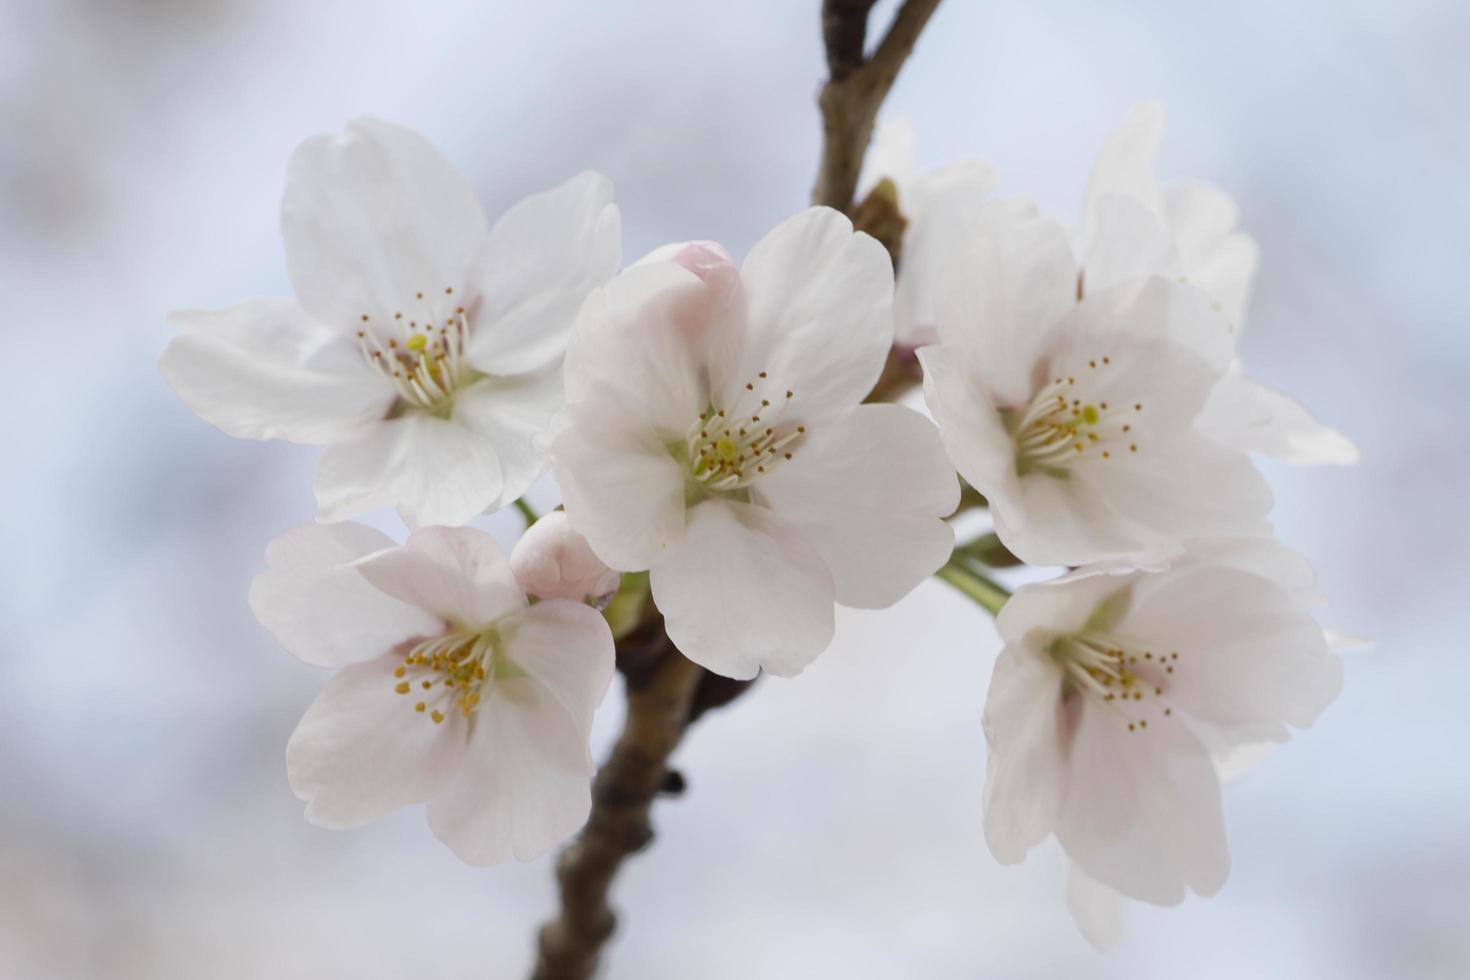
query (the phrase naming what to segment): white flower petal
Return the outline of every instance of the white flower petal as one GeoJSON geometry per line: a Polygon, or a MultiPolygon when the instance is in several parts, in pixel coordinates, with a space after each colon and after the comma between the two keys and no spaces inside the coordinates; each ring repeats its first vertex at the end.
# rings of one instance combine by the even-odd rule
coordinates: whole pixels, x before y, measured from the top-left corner
{"type": "Polygon", "coordinates": [[[549,598],[501,621],[499,627],[509,661],[527,673],[553,696],[580,730],[584,740],[589,736],[594,713],[605,697],[614,671],[614,645],[610,629],[600,613],[583,602],[549,598]]]}
{"type": "Polygon", "coordinates": [[[1095,162],[1085,194],[1082,236],[1082,254],[1090,256],[1092,249],[1090,242],[1096,233],[1097,207],[1104,198],[1115,195],[1135,198],[1151,211],[1162,213],[1162,198],[1154,174],[1154,162],[1164,126],[1163,106],[1155,100],[1134,105],[1125,121],[1106,141],[1095,162]]]}
{"type": "Polygon", "coordinates": [[[1110,194],[1094,204],[1094,232],[1089,251],[1084,255],[1083,284],[1085,290],[1096,291],[1131,280],[1149,276],[1178,277],[1181,270],[1180,257],[1170,230],[1157,215],[1134,198],[1110,194]]]}
{"type": "Polygon", "coordinates": [[[1225,192],[1203,181],[1188,181],[1167,188],[1163,195],[1165,217],[1177,243],[1184,274],[1222,304],[1225,315],[1239,328],[1243,324],[1259,263],[1259,247],[1251,236],[1235,230],[1238,208],[1225,192]]]}
{"type": "Polygon", "coordinates": [[[934,305],[941,344],[976,349],[975,369],[982,374],[996,401],[1010,407],[1025,403],[1032,391],[1037,365],[1063,316],[1076,304],[1078,271],[1064,228],[1052,221],[1037,217],[1028,201],[1004,201],[988,203],[978,220],[969,224],[963,239],[953,242],[945,255],[932,258],[941,269],[942,287],[934,305]]]}
{"type": "Polygon", "coordinates": [[[1074,862],[1069,861],[1066,888],[1066,903],[1079,930],[1090,945],[1099,951],[1109,951],[1121,940],[1123,928],[1122,913],[1124,900],[1118,893],[1087,876],[1074,862]]]}
{"type": "MultiPolygon", "coordinates": [[[[1153,552],[1167,542],[1178,546],[1195,537],[1254,533],[1262,528],[1273,501],[1270,488],[1245,454],[1229,449],[1198,433],[1171,436],[1161,431],[1152,445],[1130,454],[1122,466],[1106,466],[1109,461],[1088,467],[1076,481],[1085,493],[1097,493],[1113,511],[1150,533],[1138,537],[1138,550],[1153,552]]],[[[1079,564],[1088,558],[1077,556],[1066,564],[1079,564]]]]}
{"type": "Polygon", "coordinates": [[[980,365],[981,355],[976,350],[942,345],[922,348],[916,353],[923,369],[925,401],[938,426],[949,457],[961,475],[990,498],[992,510],[1005,510],[1019,493],[1019,482],[1015,470],[1015,446],[1002,424],[980,365]]]}
{"type": "Polygon", "coordinates": [[[459,777],[428,804],[428,821],[434,834],[466,862],[486,867],[514,857],[524,862],[533,859],[573,834],[584,824],[590,811],[591,768],[584,734],[546,688],[529,678],[497,681],[475,713],[468,753],[459,777]]]}
{"type": "Polygon", "coordinates": [[[979,162],[962,162],[922,176],[900,186],[898,205],[907,222],[900,249],[900,266],[895,284],[894,313],[898,341],[914,343],[934,329],[938,321],[937,303],[943,292],[946,264],[953,253],[965,246],[988,203],[987,196],[999,177],[993,169],[979,162]]]}
{"type": "Polygon", "coordinates": [[[865,608],[883,608],[899,600],[947,561],[954,546],[953,530],[943,519],[959,505],[959,487],[936,426],[917,412],[898,405],[859,405],[838,419],[813,428],[793,452],[793,458],[763,478],[755,487],[756,500],[766,502],[780,517],[797,525],[821,556],[834,578],[838,603],[865,608]]]}
{"type": "Polygon", "coordinates": [[[344,333],[357,327],[363,314],[387,318],[399,310],[409,317],[420,313],[419,292],[432,299],[450,287],[463,296],[474,278],[487,230],[480,204],[470,185],[426,139],[411,131],[372,118],[350,122],[344,134],[319,136],[302,143],[290,161],[281,218],[289,275],[302,306],[313,316],[344,333]]]}
{"type": "Polygon", "coordinates": [[[549,190],[526,198],[507,211],[488,233],[479,276],[480,308],[466,357],[480,370],[497,375],[519,374],[543,368],[559,358],[566,350],[578,309],[590,292],[616,274],[620,260],[620,221],[609,179],[587,170],[549,190]]]}
{"type": "Polygon", "coordinates": [[[685,524],[685,471],[654,432],[638,420],[621,419],[615,406],[590,403],[586,408],[570,407],[559,419],[550,443],[557,483],[561,489],[567,514],[598,557],[615,569],[633,571],[647,569],[669,554],[683,535],[685,524]]]}
{"type": "Polygon", "coordinates": [[[809,421],[831,416],[861,401],[875,385],[894,337],[892,264],[883,246],[866,234],[854,233],[850,220],[833,209],[816,207],[788,219],[762,238],[749,253],[740,269],[748,304],[748,325],[741,370],[729,376],[727,389],[716,393],[733,398],[734,388],[766,371],[772,383],[795,392],[790,411],[809,421]]]}
{"type": "Polygon", "coordinates": [[[1214,390],[1200,417],[1199,427],[1221,442],[1243,451],[1256,452],[1298,465],[1353,465],[1360,459],[1358,449],[1347,437],[1317,421],[1306,408],[1286,395],[1260,383],[1236,370],[1228,374],[1214,390]]]}
{"type": "Polygon", "coordinates": [[[421,413],[411,413],[373,427],[359,439],[329,447],[318,462],[315,483],[319,520],[336,521],[362,514],[382,506],[396,506],[411,524],[462,525],[499,500],[504,486],[500,463],[494,446],[462,424],[421,413]]]}
{"type": "Polygon", "coordinates": [[[351,564],[363,557],[395,547],[393,542],[380,532],[354,522],[331,525],[307,524],[274,539],[266,550],[267,569],[253,580],[248,600],[255,615],[284,648],[307,663],[327,667],[341,667],[382,656],[406,640],[437,634],[444,626],[439,617],[399,601],[373,587],[351,564]]]}
{"type": "Polygon", "coordinates": [[[484,509],[493,511],[508,505],[523,495],[546,470],[548,463],[546,444],[552,420],[563,403],[561,367],[559,363],[529,374],[482,379],[455,395],[453,419],[493,447],[501,469],[502,484],[498,497],[484,509]]]}
{"type": "Polygon", "coordinates": [[[1180,722],[1157,724],[1143,731],[1128,731],[1121,715],[1097,699],[1082,698],[1068,769],[1070,777],[1056,835],[1069,855],[1089,876],[1131,898],[1168,906],[1182,902],[1186,887],[1201,895],[1212,895],[1224,884],[1229,868],[1218,780],[1207,750],[1180,722]]]}
{"type": "Polygon", "coordinates": [[[995,664],[985,708],[984,723],[989,749],[985,785],[984,830],[987,843],[996,860],[1009,865],[1023,859],[1028,849],[1053,834],[1065,788],[1065,720],[1060,699],[1064,680],[1060,668],[1042,651],[1030,650],[1024,642],[1004,649],[995,664]]]}
{"type": "Polygon", "coordinates": [[[1143,577],[1135,587],[1133,606],[1120,630],[1181,654],[1169,693],[1170,703],[1220,728],[1241,727],[1255,737],[1284,722],[1298,728],[1308,727],[1341,690],[1341,661],[1329,651],[1321,629],[1285,590],[1263,577],[1231,568],[1202,565],[1181,568],[1169,574],[1143,577]]]}
{"type": "Polygon", "coordinates": [[[455,777],[463,760],[467,730],[465,719],[456,711],[442,724],[435,725],[427,715],[413,711],[413,696],[396,693],[394,671],[402,661],[396,654],[349,667],[336,675],[306,712],[287,746],[288,779],[297,796],[307,802],[306,816],[313,824],[340,830],[371,822],[403,806],[426,801],[455,777]]]}
{"type": "Polygon", "coordinates": [[[343,335],[309,318],[294,301],[257,299],[217,311],[178,311],[169,320],[182,332],[167,345],[159,363],[161,372],[185,403],[199,416],[235,438],[278,439],[307,444],[325,444],[352,437],[386,414],[394,398],[392,390],[365,362],[362,356],[343,335]]]}
{"type": "Polygon", "coordinates": [[[830,572],[799,530],[764,508],[725,500],[707,500],[690,509],[688,529],[678,547],[651,569],[651,589],[672,641],[689,659],[723,676],[746,680],[761,670],[780,676],[794,676],[825,650],[833,635],[835,589],[830,572]]]}
{"type": "Polygon", "coordinates": [[[576,332],[565,366],[566,394],[569,403],[594,402],[604,407],[617,406],[620,411],[649,425],[681,435],[708,406],[712,387],[723,382],[723,375],[712,379],[712,372],[727,371],[741,342],[743,299],[711,285],[674,261],[635,264],[590,297],[578,317],[576,332]]]}
{"type": "Polygon", "coordinates": [[[403,547],[370,555],[353,566],[374,587],[389,596],[429,612],[459,628],[476,628],[487,625],[501,616],[525,608],[526,598],[512,577],[505,556],[492,536],[476,529],[461,527],[426,527],[413,531],[403,547]]]}

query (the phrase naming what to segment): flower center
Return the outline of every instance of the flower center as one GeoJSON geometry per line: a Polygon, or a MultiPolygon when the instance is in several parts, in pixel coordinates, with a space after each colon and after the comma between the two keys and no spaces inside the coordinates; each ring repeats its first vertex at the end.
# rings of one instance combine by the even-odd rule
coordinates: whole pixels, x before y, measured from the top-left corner
{"type": "Polygon", "coordinates": [[[1117,712],[1126,723],[1129,731],[1147,730],[1148,722],[1143,716],[1146,707],[1154,707],[1166,717],[1173,715],[1166,696],[1180,659],[1179,652],[1157,653],[1135,639],[1100,630],[1084,630],[1055,639],[1048,650],[1063,670],[1069,689],[1094,698],[1117,712]]]}
{"type": "MultiPolygon", "coordinates": [[[[455,391],[471,376],[463,356],[470,329],[466,307],[457,305],[451,312],[439,309],[439,305],[420,292],[415,296],[424,309],[419,319],[409,319],[399,310],[390,320],[376,325],[367,312],[361,315],[362,326],[357,330],[358,345],[365,358],[390,382],[405,405],[440,414],[448,409],[455,391]]],[[[443,292],[447,302],[452,301],[453,289],[447,286],[443,292]]]]}
{"type": "Polygon", "coordinates": [[[1133,418],[1144,409],[1141,401],[1111,402],[1105,399],[1088,397],[1088,391],[1100,387],[1103,377],[1112,366],[1111,357],[1105,356],[1087,361],[1087,371],[1080,383],[1076,375],[1057,377],[1034,396],[1024,412],[1013,414],[1009,426],[1016,448],[1017,471],[1021,474],[1038,470],[1060,475],[1069,467],[1084,460],[1108,460],[1125,452],[1136,454],[1138,447],[1133,430],[1133,418]]]}
{"type": "Polygon", "coordinates": [[[793,457],[796,444],[806,432],[806,427],[783,418],[795,392],[770,384],[766,371],[762,371],[751,381],[745,384],[736,402],[727,408],[710,407],[693,422],[686,436],[687,457],[694,486],[708,492],[729,492],[745,488],[793,457]]]}
{"type": "Polygon", "coordinates": [[[522,672],[500,654],[500,637],[494,629],[476,630],[461,629],[419,643],[411,649],[400,666],[394,669],[396,693],[403,695],[418,694],[412,706],[417,713],[426,714],[436,724],[441,724],[456,707],[467,717],[475,712],[481,701],[483,685],[494,680],[522,676],[522,672]]]}

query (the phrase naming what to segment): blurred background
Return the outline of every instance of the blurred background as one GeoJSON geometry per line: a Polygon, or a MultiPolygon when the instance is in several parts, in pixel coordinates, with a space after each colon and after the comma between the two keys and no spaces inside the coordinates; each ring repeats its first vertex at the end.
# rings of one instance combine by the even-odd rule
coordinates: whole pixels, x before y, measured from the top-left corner
{"type": "MultiPolygon", "coordinates": [[[[167,311],[289,293],[276,221],[286,159],[299,141],[367,112],[423,130],[476,183],[491,214],[588,166],[614,178],[630,258],[668,240],[718,238],[738,254],[806,201],[818,151],[814,96],[822,66],[816,0],[393,3],[362,0],[0,0],[0,324],[7,361],[0,558],[0,976],[22,979],[521,977],[553,894],[548,860],[481,871],[461,865],[410,809],[362,831],[334,834],[306,825],[283,772],[285,739],[325,677],[279,650],[247,611],[245,593],[271,536],[312,518],[312,449],[231,440],[189,414],[156,373],[167,311]]],[[[1226,794],[1235,872],[1222,895],[1169,910],[1131,907],[1122,946],[1099,956],[1075,932],[1063,904],[1061,860],[1045,851],[1017,869],[996,866],[980,837],[981,705],[997,643],[986,614],[932,582],[886,614],[843,613],[833,649],[796,681],[763,681],[746,700],[700,723],[677,756],[691,791],[657,807],[658,845],[633,863],[615,893],[625,918],[607,959],[609,978],[1470,977],[1470,658],[1465,647],[1470,350],[1470,7],[1458,0],[1240,0],[1229,3],[950,0],[940,8],[887,104],[916,124],[922,168],[979,156],[1064,219],[1076,215],[1093,153],[1136,100],[1160,96],[1171,113],[1160,173],[1211,178],[1233,192],[1265,258],[1244,350],[1250,368],[1358,440],[1365,462],[1351,470],[1269,469],[1280,535],[1316,563],[1332,626],[1379,643],[1348,660],[1346,691],[1323,719],[1226,794]]],[[[598,719],[599,757],[621,720],[616,690],[598,719]]],[[[520,526],[509,514],[484,523],[508,544],[520,526]]],[[[533,495],[545,507],[558,499],[549,481],[533,495]]]]}

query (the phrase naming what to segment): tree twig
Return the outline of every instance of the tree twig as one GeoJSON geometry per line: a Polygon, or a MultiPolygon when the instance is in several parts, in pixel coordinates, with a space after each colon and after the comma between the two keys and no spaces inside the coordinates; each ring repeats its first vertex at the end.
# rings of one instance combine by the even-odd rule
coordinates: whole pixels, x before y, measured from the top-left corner
{"type": "Polygon", "coordinates": [[[823,0],[823,32],[830,75],[818,98],[823,120],[823,144],[817,179],[811,201],[846,212],[851,209],[861,165],[880,107],[940,0],[905,0],[870,59],[863,56],[867,21],[874,0],[823,0]]]}
{"type": "Polygon", "coordinates": [[[654,837],[648,814],[654,797],[663,789],[682,785],[682,777],[671,779],[667,761],[681,739],[691,715],[704,671],[680,654],[669,641],[660,620],[628,639],[627,648],[638,658],[627,673],[627,714],[621,735],[594,782],[592,813],[580,836],[562,852],[557,865],[560,911],[540,932],[534,980],[586,980],[595,974],[601,949],[614,930],[615,917],[607,902],[612,880],[625,860],[648,845],[654,837]],[[636,651],[638,644],[647,644],[653,649],[636,651]]]}

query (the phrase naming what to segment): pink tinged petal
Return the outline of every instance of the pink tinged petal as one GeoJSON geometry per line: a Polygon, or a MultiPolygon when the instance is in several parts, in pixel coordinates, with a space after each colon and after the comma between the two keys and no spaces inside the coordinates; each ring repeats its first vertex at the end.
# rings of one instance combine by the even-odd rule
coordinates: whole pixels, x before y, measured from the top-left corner
{"type": "Polygon", "coordinates": [[[621,576],[594,554],[584,535],[574,528],[564,510],[552,512],[538,519],[517,542],[510,556],[509,565],[519,587],[528,594],[543,599],[566,599],[575,602],[596,601],[617,591],[621,576]]]}
{"type": "Polygon", "coordinates": [[[799,529],[762,507],[725,500],[707,500],[690,510],[688,530],[677,548],[651,570],[651,589],[671,639],[685,656],[719,675],[746,680],[761,670],[780,676],[794,676],[825,650],[833,636],[835,589],[830,571],[799,529]]]}
{"type": "Polygon", "coordinates": [[[560,364],[537,372],[509,377],[484,378],[454,395],[453,419],[493,448],[501,469],[501,488],[497,497],[483,509],[493,511],[508,505],[523,495],[546,470],[549,462],[546,445],[552,421],[564,401],[560,364]]]}
{"type": "Polygon", "coordinates": [[[941,293],[945,286],[945,266],[950,256],[965,245],[980,214],[988,205],[987,196],[998,178],[994,169],[977,162],[962,162],[921,177],[899,187],[899,207],[908,221],[902,241],[900,269],[895,283],[894,314],[898,341],[916,344],[935,330],[941,293]]]}
{"type": "Polygon", "coordinates": [[[1351,465],[1359,462],[1360,454],[1356,447],[1346,436],[1316,420],[1306,408],[1288,396],[1250,378],[1236,370],[1228,374],[1211,394],[1199,421],[1200,428],[1221,442],[1243,451],[1256,452],[1298,465],[1351,465]]]}
{"type": "Polygon", "coordinates": [[[394,671],[403,661],[395,654],[349,667],[336,675],[309,708],[290,739],[287,749],[288,780],[297,796],[307,802],[306,818],[318,826],[342,830],[374,821],[403,806],[423,802],[436,795],[457,776],[464,758],[469,725],[459,712],[451,712],[444,724],[434,724],[427,715],[414,711],[414,695],[397,693],[394,671]]]}
{"type": "Polygon", "coordinates": [[[621,418],[617,407],[592,404],[571,407],[560,417],[551,445],[556,480],[561,490],[566,511],[574,526],[586,537],[594,553],[614,569],[631,572],[646,569],[668,556],[684,535],[686,470],[675,460],[657,432],[640,421],[621,418]]]}
{"type": "Polygon", "coordinates": [[[1114,948],[1122,937],[1124,899],[1115,891],[1089,877],[1069,860],[1066,887],[1066,904],[1079,931],[1094,949],[1104,952],[1114,948]]]}
{"type": "Polygon", "coordinates": [[[589,735],[594,714],[606,695],[614,669],[614,646],[610,628],[601,613],[581,602],[549,598],[501,621],[499,628],[505,647],[505,655],[515,666],[524,671],[552,696],[581,732],[584,743],[589,735]]]}
{"type": "Polygon", "coordinates": [[[1218,780],[1209,752],[1177,719],[1128,732],[1126,719],[1113,706],[1091,698],[1079,697],[1078,718],[1071,745],[1068,785],[1056,834],[1063,848],[1087,875],[1131,898],[1164,906],[1181,902],[1187,888],[1201,895],[1212,895],[1224,884],[1229,867],[1218,780]]]}
{"type": "Polygon", "coordinates": [[[528,862],[580,830],[590,811],[590,784],[592,771],[585,734],[546,688],[529,677],[497,681],[476,712],[466,759],[457,779],[429,803],[428,818],[432,832],[464,861],[483,867],[513,858],[528,862]]]}
{"type": "Polygon", "coordinates": [[[404,546],[369,556],[353,567],[378,590],[403,602],[428,611],[458,627],[474,629],[488,625],[500,616],[526,608],[526,598],[513,579],[503,552],[490,534],[471,528],[433,527],[414,530],[404,546]]]}
{"type": "Polygon", "coordinates": [[[698,415],[709,407],[712,385],[722,380],[740,346],[743,327],[743,302],[710,285],[688,270],[672,262],[651,262],[630,267],[590,297],[578,317],[575,337],[568,353],[565,372],[567,402],[595,404],[598,412],[614,408],[652,428],[675,433],[681,440],[698,415]]]}
{"type": "Polygon", "coordinates": [[[1329,651],[1321,629],[1288,592],[1266,578],[1232,568],[1199,565],[1143,578],[1135,590],[1134,606],[1118,631],[1179,654],[1166,695],[1169,703],[1201,720],[1223,729],[1238,728],[1256,740],[1276,729],[1278,739],[1284,737],[1283,723],[1298,728],[1308,727],[1342,689],[1342,662],[1329,651]]]}
{"type": "Polygon", "coordinates": [[[1089,250],[1082,255],[1084,291],[1095,291],[1132,280],[1150,276],[1179,277],[1181,270],[1180,257],[1169,229],[1160,216],[1151,211],[1135,198],[1111,195],[1096,202],[1094,214],[1094,234],[1089,243],[1089,250]]]}
{"type": "Polygon", "coordinates": [[[493,445],[461,423],[415,412],[372,427],[362,438],[330,447],[318,462],[315,483],[319,520],[335,521],[359,515],[383,506],[395,506],[410,524],[462,525],[499,501],[504,485],[500,461],[493,445]]]}
{"type": "Polygon", "coordinates": [[[731,401],[741,385],[767,371],[770,385],[794,391],[790,412],[808,421],[831,416],[861,401],[875,385],[893,341],[893,271],[887,251],[869,235],[854,232],[850,220],[835,210],[817,206],[790,218],[763,237],[746,257],[741,272],[749,307],[747,336],[739,371],[729,375],[723,395],[731,401]]]}
{"type": "Polygon", "coordinates": [[[898,405],[859,405],[835,421],[814,427],[792,451],[792,457],[756,483],[755,492],[779,517],[796,525],[815,548],[832,574],[838,603],[865,608],[883,608],[899,600],[947,561],[954,546],[953,530],[944,519],[958,507],[959,486],[935,425],[913,410],[898,405]]]}
{"type": "Polygon", "coordinates": [[[1078,270],[1064,228],[1052,221],[1036,217],[1028,201],[991,202],[943,256],[934,256],[943,282],[935,304],[940,343],[979,350],[975,365],[997,403],[1012,408],[1028,401],[1040,374],[1040,362],[1062,317],[1076,304],[1078,270]]]}
{"type": "Polygon", "coordinates": [[[1178,246],[1183,274],[1221,303],[1224,313],[1237,328],[1243,325],[1259,263],[1259,247],[1251,236],[1235,230],[1237,211],[1235,204],[1225,192],[1203,181],[1190,181],[1169,187],[1164,193],[1164,214],[1178,246]]]}
{"type": "Polygon", "coordinates": [[[412,131],[374,119],[359,119],[349,124],[344,134],[319,136],[302,143],[291,159],[281,213],[289,276],[304,309],[328,325],[344,332],[358,328],[362,314],[387,320],[400,311],[407,317],[429,311],[422,303],[444,300],[443,291],[449,287],[466,299],[488,230],[480,204],[470,185],[428,141],[412,131]]]}
{"type": "Polygon", "coordinates": [[[1026,643],[1006,647],[996,662],[985,707],[984,724],[989,750],[985,783],[984,830],[988,846],[998,861],[1009,864],[1021,861],[1029,849],[1052,835],[1066,783],[1066,728],[1061,701],[1063,678],[1060,668],[1044,652],[1026,643]]]}
{"type": "Polygon", "coordinates": [[[159,361],[160,370],[182,400],[199,416],[235,438],[278,439],[307,444],[327,444],[351,438],[386,414],[394,398],[392,390],[363,360],[361,354],[345,337],[308,317],[294,301],[258,299],[218,311],[182,311],[171,314],[170,320],[182,333],[170,342],[159,361]]]}
{"type": "Polygon", "coordinates": [[[480,304],[466,357],[480,370],[497,375],[518,374],[546,367],[565,353],[577,312],[589,293],[616,274],[620,260],[620,220],[609,179],[587,170],[548,191],[527,197],[505,213],[490,231],[478,272],[480,304]]]}
{"type": "Polygon", "coordinates": [[[331,525],[308,525],[285,533],[271,542],[266,553],[267,569],[253,580],[248,601],[257,618],[290,653],[313,665],[338,668],[379,657],[411,638],[437,635],[445,627],[440,617],[377,590],[352,565],[365,556],[395,548],[394,543],[379,531],[355,523],[331,525]]]}

